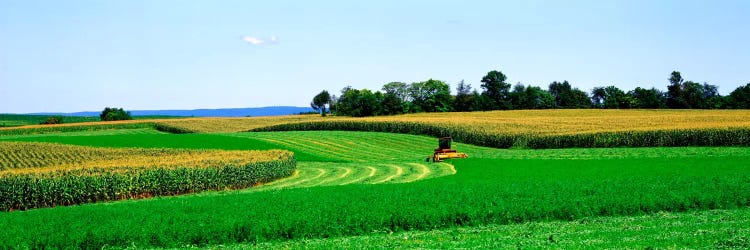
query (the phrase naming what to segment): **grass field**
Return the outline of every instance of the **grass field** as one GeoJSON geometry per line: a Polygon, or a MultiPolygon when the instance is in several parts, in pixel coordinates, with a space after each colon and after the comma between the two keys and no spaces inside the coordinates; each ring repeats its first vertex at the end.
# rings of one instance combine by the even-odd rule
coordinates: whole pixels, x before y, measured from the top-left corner
{"type": "MultiPolygon", "coordinates": [[[[731,231],[731,227],[747,225],[747,220],[740,220],[750,202],[750,170],[747,166],[750,149],[743,147],[623,148],[528,150],[497,149],[454,143],[454,147],[469,154],[470,158],[438,164],[425,163],[424,159],[437,144],[434,138],[423,136],[365,132],[325,131],[201,134],[168,134],[146,129],[75,132],[58,134],[2,136],[0,140],[51,142],[88,146],[111,147],[238,149],[284,149],[294,152],[298,161],[298,172],[292,177],[245,190],[214,192],[153,199],[33,210],[0,214],[0,224],[15,226],[0,233],[0,247],[35,247],[40,246],[90,248],[107,246],[175,247],[274,242],[264,246],[294,247],[309,241],[324,249],[328,242],[344,248],[349,244],[372,244],[388,247],[394,235],[425,240],[433,243],[403,241],[403,246],[445,247],[458,246],[495,248],[489,242],[503,234],[492,233],[538,227],[542,229],[528,233],[531,240],[553,236],[559,247],[585,247],[570,242],[591,242],[592,246],[619,246],[595,243],[617,237],[603,229],[622,223],[651,230],[630,231],[635,238],[641,233],[644,238],[623,246],[663,246],[670,242],[677,246],[700,246],[690,243],[699,240],[706,246],[740,246],[748,239],[740,237],[744,231],[731,231]],[[723,220],[731,220],[725,223],[708,223],[675,231],[687,236],[690,229],[705,230],[704,234],[693,236],[694,241],[662,240],[657,235],[673,230],[680,223],[689,223],[693,220],[723,220]],[[441,245],[441,237],[446,233],[461,240],[441,245]],[[696,212],[711,209],[725,209],[724,213],[696,212]],[[581,221],[592,223],[578,227],[581,221]],[[675,217],[660,218],[665,213],[675,217]]],[[[539,241],[508,240],[501,242],[543,247],[539,241]]]]}
{"type": "Polygon", "coordinates": [[[421,231],[414,231],[394,233],[379,233],[362,236],[346,237],[331,239],[310,239],[251,244],[236,244],[223,247],[227,249],[454,249],[516,249],[520,248],[589,249],[646,249],[650,248],[663,249],[683,248],[698,249],[750,249],[750,209],[743,208],[735,210],[718,210],[677,213],[662,212],[640,216],[586,218],[572,221],[532,222],[504,225],[490,225],[421,231]]]}

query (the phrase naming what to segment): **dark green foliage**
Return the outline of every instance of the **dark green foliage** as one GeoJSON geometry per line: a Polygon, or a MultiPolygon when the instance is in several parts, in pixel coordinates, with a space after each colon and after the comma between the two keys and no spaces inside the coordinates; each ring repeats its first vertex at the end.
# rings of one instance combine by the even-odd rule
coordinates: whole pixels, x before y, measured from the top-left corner
{"type": "Polygon", "coordinates": [[[132,118],[129,111],[126,111],[121,108],[113,108],[107,107],[101,112],[100,117],[101,121],[109,121],[128,120],[132,120],[132,118]]]}
{"type": "Polygon", "coordinates": [[[475,98],[472,94],[472,89],[470,84],[466,84],[463,80],[456,86],[456,95],[454,99],[453,106],[454,111],[460,111],[458,112],[469,111],[478,111],[474,109],[474,98],[475,98]]]}
{"type": "Polygon", "coordinates": [[[451,106],[452,102],[449,85],[442,81],[430,79],[428,81],[413,83],[409,86],[408,91],[413,106],[416,112],[445,112],[453,110],[451,106]]]}
{"type": "Polygon", "coordinates": [[[649,109],[666,108],[666,98],[665,94],[655,88],[647,89],[637,87],[628,93],[635,101],[635,106],[632,108],[649,109]]]}
{"type": "Polygon", "coordinates": [[[572,88],[568,81],[563,81],[562,83],[555,81],[549,85],[549,92],[554,98],[553,108],[587,108],[591,107],[592,102],[590,98],[587,93],[576,88],[572,88]]]}
{"type": "Polygon", "coordinates": [[[682,79],[680,71],[673,71],[670,76],[669,80],[670,84],[668,85],[667,102],[667,107],[674,109],[683,108],[687,108],[688,106],[687,102],[684,97],[682,84],[684,80],[682,79]]]}
{"type": "Polygon", "coordinates": [[[326,116],[327,115],[326,106],[327,105],[331,102],[331,97],[329,93],[325,90],[323,90],[313,98],[313,101],[311,102],[311,106],[315,111],[319,111],[322,116],[326,116]]]}
{"type": "Polygon", "coordinates": [[[512,92],[510,94],[511,98],[511,102],[513,109],[548,109],[553,107],[554,97],[548,92],[536,86],[525,86],[519,83],[520,84],[515,85],[512,92]]]}
{"type": "Polygon", "coordinates": [[[342,93],[337,102],[336,107],[337,115],[351,116],[356,117],[370,116],[377,115],[379,110],[379,103],[375,96],[370,90],[364,89],[360,90],[349,87],[342,89],[342,93]]]}
{"type": "Polygon", "coordinates": [[[728,98],[727,105],[728,107],[736,109],[750,109],[750,82],[744,86],[741,86],[731,92],[728,98]]]}
{"type": "Polygon", "coordinates": [[[61,116],[50,116],[52,117],[47,117],[44,122],[40,123],[41,124],[63,124],[63,117],[61,116]]]}
{"type": "Polygon", "coordinates": [[[512,109],[510,101],[510,97],[509,93],[511,85],[506,82],[507,78],[503,73],[499,71],[494,70],[487,73],[481,80],[482,84],[481,86],[483,90],[482,94],[487,96],[489,100],[489,110],[505,110],[512,109]]]}
{"type": "Polygon", "coordinates": [[[608,86],[606,87],[597,87],[592,90],[592,102],[593,106],[599,108],[612,109],[616,109],[633,108],[637,106],[635,99],[630,95],[625,93],[625,92],[614,86],[608,86]]]}
{"type": "Polygon", "coordinates": [[[648,131],[631,131],[565,135],[515,135],[483,133],[445,126],[422,123],[406,122],[345,121],[328,121],[322,122],[288,123],[250,130],[257,132],[280,131],[334,130],[383,132],[426,135],[438,137],[451,136],[458,142],[497,148],[532,148],[536,149],[551,148],[584,148],[607,147],[643,147],[666,146],[670,147],[689,146],[750,146],[750,129],[746,128],[668,130],[648,131]]]}

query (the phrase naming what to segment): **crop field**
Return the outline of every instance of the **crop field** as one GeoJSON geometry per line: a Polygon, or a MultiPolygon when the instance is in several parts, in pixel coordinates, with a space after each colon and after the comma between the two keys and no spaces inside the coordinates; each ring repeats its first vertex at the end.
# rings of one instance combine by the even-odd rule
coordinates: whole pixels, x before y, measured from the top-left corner
{"type": "MultiPolygon", "coordinates": [[[[490,148],[460,143],[452,145],[471,158],[428,164],[425,159],[437,145],[435,137],[375,132],[338,131],[238,132],[171,134],[144,127],[132,129],[78,130],[61,133],[0,135],[1,145],[37,143],[50,147],[86,147],[89,151],[128,150],[182,151],[265,150],[279,149],[295,153],[296,169],[287,177],[245,189],[204,192],[194,194],[0,213],[0,224],[13,225],[0,233],[0,248],[53,247],[61,248],[144,247],[210,247],[215,246],[277,248],[308,246],[315,248],[384,247],[468,248],[545,247],[562,248],[597,247],[748,247],[746,214],[750,199],[749,147],[568,148],[539,150],[490,148]],[[622,239],[622,244],[608,243],[622,239]]],[[[214,123],[220,119],[195,119],[214,123]]]]}
{"type": "Polygon", "coordinates": [[[116,149],[29,142],[0,142],[0,210],[9,211],[61,205],[71,205],[92,202],[177,194],[228,188],[244,188],[288,176],[294,171],[295,162],[291,152],[278,150],[260,151],[151,149],[124,148],[116,149]]]}

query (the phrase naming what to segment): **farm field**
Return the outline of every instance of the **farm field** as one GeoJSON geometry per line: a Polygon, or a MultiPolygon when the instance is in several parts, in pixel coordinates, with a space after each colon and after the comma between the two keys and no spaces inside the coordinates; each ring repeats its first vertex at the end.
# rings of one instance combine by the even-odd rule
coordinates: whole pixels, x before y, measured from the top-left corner
{"type": "Polygon", "coordinates": [[[497,244],[546,247],[578,247],[570,242],[591,242],[591,246],[617,246],[597,243],[620,235],[617,230],[603,230],[618,225],[644,229],[625,234],[641,240],[625,246],[734,246],[747,242],[734,227],[748,224],[743,219],[750,201],[750,171],[746,163],[750,156],[750,149],[744,147],[610,148],[526,150],[488,148],[454,142],[454,147],[469,154],[470,158],[436,164],[423,162],[437,144],[434,137],[371,132],[315,131],[192,134],[169,134],[147,128],[1,136],[0,141],[44,142],[108,148],[175,148],[237,150],[280,149],[295,152],[297,172],[289,178],[246,189],[41,209],[0,214],[0,223],[14,226],[0,233],[0,247],[28,247],[41,246],[91,248],[106,246],[171,247],[230,245],[242,248],[257,244],[270,247],[293,247],[310,242],[313,247],[327,248],[331,244],[343,248],[380,241],[392,242],[389,237],[413,238],[395,243],[407,247],[495,247],[489,242],[508,233],[538,228],[529,234],[530,241],[504,239],[497,244]],[[685,242],[677,238],[693,229],[705,232],[685,242]],[[534,239],[548,240],[550,234],[559,245],[543,245],[534,239]],[[446,234],[462,240],[452,243],[440,243],[446,234]],[[667,240],[659,237],[670,231],[680,232],[664,236],[667,240]]]}
{"type": "Polygon", "coordinates": [[[381,233],[362,236],[344,237],[333,239],[310,239],[263,243],[254,245],[246,244],[226,245],[225,249],[361,249],[369,248],[386,249],[401,248],[418,249],[476,249],[549,248],[578,249],[617,249],[656,248],[660,249],[679,248],[712,248],[741,249],[750,247],[750,209],[744,208],[735,210],[718,210],[677,213],[662,212],[640,216],[587,218],[571,221],[537,222],[503,225],[490,225],[421,231],[413,231],[394,233],[381,233]]]}
{"type": "Polygon", "coordinates": [[[0,135],[15,135],[119,129],[152,128],[171,133],[201,133],[261,131],[328,130],[368,131],[426,135],[435,137],[450,135],[458,142],[497,148],[579,148],[689,146],[750,146],[750,111],[744,110],[521,110],[440,114],[436,113],[426,113],[379,117],[360,118],[338,117],[321,117],[313,115],[241,118],[202,118],[164,119],[102,123],[47,125],[34,125],[15,128],[0,128],[0,135]]]}

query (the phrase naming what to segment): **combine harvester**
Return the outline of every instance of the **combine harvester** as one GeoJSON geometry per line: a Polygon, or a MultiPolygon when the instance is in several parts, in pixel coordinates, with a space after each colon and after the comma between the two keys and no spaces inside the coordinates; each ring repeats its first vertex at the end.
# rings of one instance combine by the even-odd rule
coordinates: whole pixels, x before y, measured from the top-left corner
{"type": "Polygon", "coordinates": [[[439,147],[435,149],[433,155],[426,158],[426,161],[429,162],[431,157],[433,162],[441,162],[445,159],[460,158],[468,158],[468,154],[457,152],[457,150],[451,149],[452,137],[443,137],[439,139],[439,147]]]}

